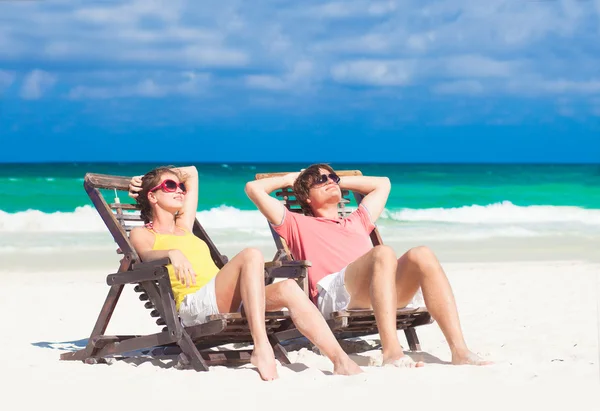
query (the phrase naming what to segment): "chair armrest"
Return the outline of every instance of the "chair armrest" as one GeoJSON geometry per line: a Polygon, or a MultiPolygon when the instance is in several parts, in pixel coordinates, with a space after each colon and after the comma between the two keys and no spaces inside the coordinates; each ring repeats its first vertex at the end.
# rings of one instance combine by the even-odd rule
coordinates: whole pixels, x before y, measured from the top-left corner
{"type": "Polygon", "coordinates": [[[311,262],[307,260],[295,260],[293,261],[273,261],[265,263],[265,270],[268,277],[273,278],[301,278],[306,276],[307,272],[307,268],[311,266],[311,262]]]}
{"type": "Polygon", "coordinates": [[[165,277],[168,278],[168,271],[165,265],[148,265],[141,268],[135,268],[132,270],[119,273],[111,274],[107,276],[107,284],[111,286],[115,285],[134,284],[146,281],[155,281],[165,277]]]}
{"type": "Polygon", "coordinates": [[[312,263],[308,260],[298,260],[284,261],[279,260],[275,261],[265,262],[265,269],[269,269],[281,267],[283,266],[288,267],[311,267],[312,263]]]}
{"type": "Polygon", "coordinates": [[[150,268],[158,266],[163,266],[167,265],[171,263],[169,258],[162,258],[160,259],[154,260],[146,262],[142,262],[133,264],[132,268],[135,270],[150,268]]]}

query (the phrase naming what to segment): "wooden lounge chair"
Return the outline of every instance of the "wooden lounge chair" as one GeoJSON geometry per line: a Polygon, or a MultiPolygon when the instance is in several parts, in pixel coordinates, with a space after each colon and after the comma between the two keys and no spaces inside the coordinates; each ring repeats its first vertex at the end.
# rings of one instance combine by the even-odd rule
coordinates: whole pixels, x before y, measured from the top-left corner
{"type": "MultiPolygon", "coordinates": [[[[348,310],[333,312],[327,320],[330,327],[338,339],[357,337],[378,333],[377,327],[373,311],[369,309],[361,309],[359,310],[348,310]]],[[[410,349],[414,351],[421,350],[415,327],[432,323],[431,316],[425,307],[397,309],[397,330],[404,330],[410,349]]],[[[295,260],[286,243],[269,224],[277,249],[276,255],[272,261],[287,262],[286,267],[294,277],[303,280],[299,283],[308,294],[308,289],[306,277],[310,261],[295,260]],[[293,266],[289,265],[292,260],[296,264],[293,266]]],[[[290,212],[303,213],[291,187],[275,191],[275,196],[280,199],[290,212]]],[[[348,189],[342,191],[342,201],[338,204],[339,216],[346,216],[352,212],[344,206],[350,202],[348,189]]],[[[374,246],[383,244],[377,227],[371,232],[370,237],[374,246]]],[[[361,171],[357,170],[335,171],[339,176],[358,176],[362,175],[361,171]]],[[[270,177],[284,175],[289,173],[260,173],[255,175],[257,180],[270,177]]],[[[295,338],[294,330],[288,330],[277,335],[282,339],[295,338]]],[[[352,192],[356,203],[360,204],[364,196],[356,192],[352,192]]]]}
{"type": "MultiPolygon", "coordinates": [[[[168,259],[142,263],[129,240],[128,233],[133,227],[142,223],[136,204],[120,203],[117,196],[114,203],[108,203],[100,190],[105,188],[115,194],[119,191],[127,192],[130,178],[96,174],[86,174],[83,186],[120,249],[116,251],[123,255],[118,272],[107,276],[107,283],[110,288],[86,347],[82,350],[61,354],[61,360],[80,360],[90,364],[105,362],[109,357],[123,358],[141,354],[150,356],[177,355],[180,365],[189,365],[198,371],[207,371],[209,365],[246,363],[250,358],[250,350],[206,351],[208,349],[230,343],[251,343],[252,339],[245,316],[241,313],[213,314],[205,324],[183,328],[177,313],[167,269],[168,259]],[[157,318],[156,324],[165,328],[155,334],[140,336],[131,335],[121,336],[109,336],[104,334],[125,284],[135,284],[134,290],[140,294],[139,299],[145,302],[145,307],[151,311],[150,315],[157,318]]],[[[290,363],[285,350],[273,333],[294,328],[290,316],[282,312],[266,312],[266,328],[277,359],[284,364],[290,363]]],[[[227,257],[221,255],[197,219],[192,232],[207,243],[214,261],[220,269],[227,263],[227,257]]],[[[269,264],[269,272],[276,276],[282,263],[269,264]]],[[[128,198],[126,193],[121,196],[128,198]]]]}

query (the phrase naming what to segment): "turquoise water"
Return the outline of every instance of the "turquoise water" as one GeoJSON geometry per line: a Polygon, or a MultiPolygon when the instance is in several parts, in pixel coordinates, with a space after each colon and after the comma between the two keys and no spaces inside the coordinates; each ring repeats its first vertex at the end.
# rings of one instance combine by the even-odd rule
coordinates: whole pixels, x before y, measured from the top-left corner
{"type": "MultiPolygon", "coordinates": [[[[335,169],[360,169],[364,174],[388,176],[392,183],[392,191],[386,208],[391,211],[406,209],[418,210],[439,208],[446,209],[477,205],[484,206],[507,202],[519,207],[534,206],[570,206],[586,209],[600,209],[600,165],[399,165],[331,164],[335,169]]],[[[0,210],[6,213],[14,213],[30,210],[38,210],[45,213],[59,212],[72,212],[78,207],[91,204],[82,186],[84,176],[86,172],[102,173],[128,176],[141,174],[159,164],[0,164],[0,210]]],[[[282,171],[297,171],[307,164],[197,164],[200,174],[200,195],[199,210],[206,210],[223,205],[242,210],[254,210],[253,204],[246,198],[243,190],[245,182],[252,180],[257,172],[282,171]]]]}

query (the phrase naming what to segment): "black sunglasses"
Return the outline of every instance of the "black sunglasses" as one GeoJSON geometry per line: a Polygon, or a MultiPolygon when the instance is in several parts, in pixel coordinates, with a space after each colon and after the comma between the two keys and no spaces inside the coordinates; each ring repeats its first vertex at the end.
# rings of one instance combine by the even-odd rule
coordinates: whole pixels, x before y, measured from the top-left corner
{"type": "Polygon", "coordinates": [[[333,173],[329,173],[331,174],[321,174],[313,183],[311,187],[312,187],[326,183],[328,179],[331,179],[335,184],[339,184],[340,180],[340,178],[337,174],[333,173]]]}

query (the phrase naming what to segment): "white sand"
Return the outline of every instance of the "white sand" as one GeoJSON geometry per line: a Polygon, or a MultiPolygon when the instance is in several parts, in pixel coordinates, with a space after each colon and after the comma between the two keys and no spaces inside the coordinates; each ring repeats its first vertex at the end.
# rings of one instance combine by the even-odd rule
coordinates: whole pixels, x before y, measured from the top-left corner
{"type": "MultiPolygon", "coordinates": [[[[60,272],[22,271],[0,272],[0,308],[4,316],[2,336],[2,409],[31,409],[42,407],[61,410],[82,409],[203,409],[262,409],[280,407],[284,409],[368,410],[389,409],[508,409],[600,409],[597,293],[600,265],[583,262],[544,262],[474,263],[447,263],[445,268],[455,291],[464,331],[470,348],[497,363],[486,367],[446,365],[451,356],[437,324],[418,328],[418,332],[424,353],[414,355],[427,363],[423,369],[398,369],[366,367],[364,375],[349,377],[328,375],[332,368],[328,360],[306,349],[291,352],[292,366],[279,367],[280,380],[263,383],[250,365],[238,368],[214,367],[207,373],[174,369],[172,363],[119,361],[111,365],[86,365],[80,362],[61,362],[58,358],[64,348],[88,337],[108,290],[104,280],[109,271],[102,269],[60,272]]],[[[131,289],[126,289],[107,332],[125,334],[158,332],[157,328],[131,289]]],[[[376,357],[379,352],[358,353],[357,362],[366,363],[366,356],[376,357]]]]}

